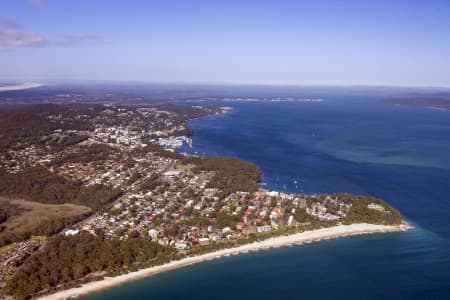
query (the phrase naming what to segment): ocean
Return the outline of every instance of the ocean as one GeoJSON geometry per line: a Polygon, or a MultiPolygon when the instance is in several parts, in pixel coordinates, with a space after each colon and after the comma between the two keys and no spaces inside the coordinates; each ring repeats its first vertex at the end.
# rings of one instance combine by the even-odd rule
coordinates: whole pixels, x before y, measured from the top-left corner
{"type": "MultiPolygon", "coordinates": [[[[231,107],[231,112],[190,121],[194,132],[192,149],[186,145],[181,151],[189,153],[227,155],[235,156],[258,164],[263,172],[262,187],[269,189],[300,193],[330,193],[347,192],[377,196],[396,207],[415,228],[406,232],[369,235],[328,240],[310,244],[269,250],[215,260],[161,274],[87,296],[82,299],[324,299],[450,299],[450,112],[432,109],[402,107],[377,102],[382,95],[375,93],[322,92],[318,91],[304,97],[320,97],[325,101],[319,102],[220,101],[211,103],[231,107]]],[[[212,102],[193,101],[182,104],[208,104],[212,102]]]]}

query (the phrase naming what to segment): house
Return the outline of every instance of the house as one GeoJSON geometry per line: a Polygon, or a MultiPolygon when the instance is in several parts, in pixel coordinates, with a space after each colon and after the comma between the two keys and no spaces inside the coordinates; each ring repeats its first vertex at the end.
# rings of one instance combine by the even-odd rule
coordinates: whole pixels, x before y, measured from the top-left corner
{"type": "Polygon", "coordinates": [[[242,230],[244,228],[245,224],[244,222],[237,222],[236,227],[237,230],[242,230]]]}
{"type": "Polygon", "coordinates": [[[180,250],[185,250],[189,249],[189,244],[187,242],[183,241],[179,241],[175,242],[175,248],[179,249],[180,250]]]}
{"type": "Polygon", "coordinates": [[[287,225],[289,226],[292,225],[294,219],[293,215],[290,215],[288,219],[287,225]]]}
{"type": "Polygon", "coordinates": [[[205,190],[204,188],[203,195],[206,197],[210,197],[214,196],[214,194],[218,192],[219,189],[215,188],[206,188],[205,190]]]}
{"type": "Polygon", "coordinates": [[[148,232],[148,236],[152,238],[152,239],[156,239],[158,237],[159,233],[158,231],[154,229],[150,229],[148,232]]]}
{"type": "Polygon", "coordinates": [[[258,233],[262,233],[271,231],[272,227],[269,225],[264,225],[260,226],[257,226],[257,231],[258,233]]]}
{"type": "Polygon", "coordinates": [[[226,227],[222,229],[223,234],[224,233],[227,233],[231,231],[231,228],[230,227],[226,227]]]}
{"type": "Polygon", "coordinates": [[[277,197],[279,196],[279,192],[275,191],[269,191],[271,192],[267,192],[267,195],[270,197],[277,197]]]}
{"type": "Polygon", "coordinates": [[[383,211],[385,210],[384,207],[378,204],[374,203],[370,203],[366,206],[370,209],[378,210],[379,211],[383,211]]]}
{"type": "Polygon", "coordinates": [[[163,246],[165,246],[169,245],[169,239],[166,237],[163,238],[158,240],[158,243],[163,246]]]}
{"type": "Polygon", "coordinates": [[[79,230],[74,229],[70,229],[65,232],[65,236],[73,236],[78,234],[79,232],[79,230]]]}
{"type": "Polygon", "coordinates": [[[275,230],[278,229],[279,226],[276,222],[272,221],[271,222],[271,227],[275,229],[275,230]]]}
{"type": "Polygon", "coordinates": [[[171,178],[179,177],[183,172],[179,170],[169,170],[171,171],[167,171],[163,173],[163,176],[171,178]]]}
{"type": "Polygon", "coordinates": [[[222,240],[220,239],[222,239],[220,235],[215,233],[211,233],[213,234],[209,234],[210,240],[215,241],[213,242],[218,242],[222,240]]]}
{"type": "Polygon", "coordinates": [[[210,241],[209,238],[199,238],[198,241],[200,245],[205,245],[209,244],[210,241]]]}

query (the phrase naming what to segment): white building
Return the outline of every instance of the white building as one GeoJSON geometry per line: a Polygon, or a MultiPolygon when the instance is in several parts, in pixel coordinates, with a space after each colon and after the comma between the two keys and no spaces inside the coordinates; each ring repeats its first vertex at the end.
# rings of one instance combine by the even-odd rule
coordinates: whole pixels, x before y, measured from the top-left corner
{"type": "Polygon", "coordinates": [[[70,229],[65,232],[65,236],[73,236],[79,234],[79,230],[74,229],[70,229]]]}
{"type": "Polygon", "coordinates": [[[152,239],[156,239],[158,237],[159,233],[158,231],[154,229],[150,229],[148,232],[148,236],[152,238],[152,239]]]}
{"type": "Polygon", "coordinates": [[[269,232],[272,228],[270,225],[265,225],[261,226],[257,226],[257,232],[261,233],[265,232],[269,232]]]}

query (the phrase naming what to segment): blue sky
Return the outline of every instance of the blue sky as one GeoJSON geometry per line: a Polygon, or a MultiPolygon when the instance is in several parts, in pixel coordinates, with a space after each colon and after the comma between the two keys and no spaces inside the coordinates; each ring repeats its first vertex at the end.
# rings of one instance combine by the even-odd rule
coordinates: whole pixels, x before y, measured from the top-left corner
{"type": "Polygon", "coordinates": [[[233,1],[181,1],[163,0],[159,1],[93,0],[0,0],[0,80],[44,81],[49,80],[98,80],[164,82],[305,85],[373,85],[450,86],[450,1],[400,1],[281,1],[233,1]]]}

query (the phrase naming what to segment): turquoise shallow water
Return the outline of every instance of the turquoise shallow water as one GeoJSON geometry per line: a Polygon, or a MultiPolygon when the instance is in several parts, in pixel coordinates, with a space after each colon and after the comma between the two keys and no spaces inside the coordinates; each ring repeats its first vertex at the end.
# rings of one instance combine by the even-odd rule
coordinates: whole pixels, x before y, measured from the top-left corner
{"type": "Polygon", "coordinates": [[[328,299],[450,299],[450,113],[436,110],[398,107],[376,103],[373,96],[346,96],[344,101],[340,95],[327,95],[325,102],[315,103],[219,102],[233,108],[230,113],[192,121],[191,125],[195,132],[192,148],[182,149],[190,153],[232,155],[257,163],[263,171],[265,187],[293,192],[318,193],[347,192],[379,196],[397,207],[417,228],[407,232],[371,235],[323,241],[312,244],[265,251],[208,262],[141,280],[85,297],[87,299],[328,299]]]}

